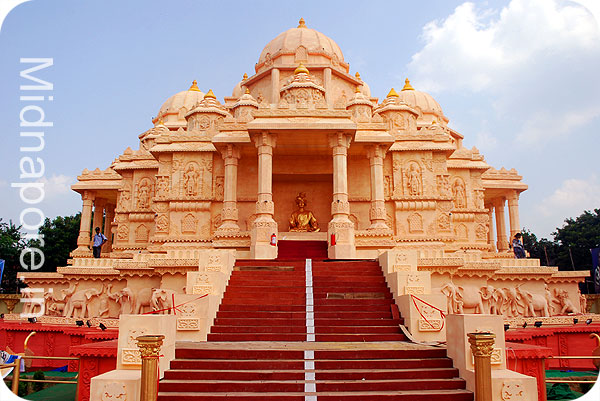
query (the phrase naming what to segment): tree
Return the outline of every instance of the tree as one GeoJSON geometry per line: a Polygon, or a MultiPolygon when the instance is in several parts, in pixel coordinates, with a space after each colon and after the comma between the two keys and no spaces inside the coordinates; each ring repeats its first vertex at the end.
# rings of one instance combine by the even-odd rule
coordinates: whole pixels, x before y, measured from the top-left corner
{"type": "Polygon", "coordinates": [[[529,253],[531,258],[535,258],[539,259],[542,265],[551,266],[556,266],[557,258],[558,244],[545,238],[538,240],[536,234],[525,228],[522,231],[523,238],[522,238],[524,247],[529,253]]]}
{"type": "Polygon", "coordinates": [[[552,233],[554,240],[559,246],[557,254],[557,262],[559,267],[565,267],[570,268],[574,265],[575,269],[579,270],[591,268],[591,258],[590,249],[600,246],[600,208],[593,211],[586,211],[575,219],[569,218],[565,220],[565,224],[552,233]]]}
{"type": "Polygon", "coordinates": [[[21,252],[27,245],[20,231],[20,226],[15,226],[12,221],[5,223],[0,218],[0,259],[5,259],[5,267],[3,276],[0,284],[1,292],[8,293],[16,293],[18,288],[23,287],[17,280],[17,276],[20,266],[20,258],[21,252]]]}
{"type": "Polygon", "coordinates": [[[77,239],[79,232],[81,215],[79,213],[73,216],[59,216],[53,219],[46,218],[43,224],[39,229],[39,234],[43,236],[44,246],[39,248],[44,252],[45,257],[45,261],[41,271],[55,271],[58,266],[66,266],[69,255],[77,246],[77,239]]]}

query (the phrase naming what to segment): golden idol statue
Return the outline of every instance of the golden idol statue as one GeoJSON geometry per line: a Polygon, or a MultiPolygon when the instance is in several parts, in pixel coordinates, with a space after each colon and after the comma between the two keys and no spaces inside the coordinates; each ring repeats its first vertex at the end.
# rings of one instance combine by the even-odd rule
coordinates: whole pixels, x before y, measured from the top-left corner
{"type": "Polygon", "coordinates": [[[303,209],[306,205],[306,193],[299,193],[295,200],[297,205],[298,209],[292,213],[290,218],[289,225],[289,232],[317,232],[320,230],[316,219],[312,213],[313,212],[303,209]]]}

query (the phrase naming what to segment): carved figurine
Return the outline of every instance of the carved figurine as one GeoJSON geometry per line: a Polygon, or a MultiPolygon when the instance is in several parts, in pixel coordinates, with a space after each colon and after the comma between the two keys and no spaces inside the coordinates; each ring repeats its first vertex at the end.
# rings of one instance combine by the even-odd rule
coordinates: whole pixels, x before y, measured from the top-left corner
{"type": "Polygon", "coordinates": [[[561,306],[560,315],[569,314],[574,314],[580,312],[570,299],[568,291],[563,289],[555,288],[555,297],[557,298],[557,302],[561,306]]]}
{"type": "Polygon", "coordinates": [[[313,214],[309,211],[304,209],[306,205],[306,197],[305,193],[299,193],[295,200],[297,205],[298,209],[292,213],[289,222],[289,231],[294,232],[317,232],[320,230],[316,219],[313,214]]]}
{"type": "Polygon", "coordinates": [[[154,291],[154,288],[142,288],[135,296],[135,303],[134,314],[143,314],[146,307],[151,310],[152,300],[152,295],[154,291]]]}
{"type": "Polygon", "coordinates": [[[536,311],[540,311],[542,317],[549,317],[550,315],[548,302],[545,295],[539,294],[534,294],[528,291],[521,288],[521,284],[516,287],[517,294],[522,301],[524,305],[524,310],[523,317],[536,317],[536,311]]]}
{"type": "Polygon", "coordinates": [[[68,299],[65,306],[64,317],[82,318],[91,317],[90,304],[90,300],[95,296],[99,296],[103,291],[103,289],[99,290],[94,289],[80,290],[76,291],[77,285],[76,284],[65,291],[65,292],[68,299]]]}
{"type": "Polygon", "coordinates": [[[189,164],[186,169],[184,176],[184,184],[185,194],[188,196],[196,196],[198,188],[198,181],[199,175],[194,165],[193,164],[189,164]]]}
{"type": "Polygon", "coordinates": [[[457,179],[454,184],[453,193],[455,206],[458,208],[465,208],[466,206],[466,195],[464,183],[459,179],[457,179]]]}
{"type": "Polygon", "coordinates": [[[164,289],[155,289],[151,297],[152,311],[161,311],[160,314],[171,314],[171,311],[174,305],[173,302],[175,291],[164,289]]]}
{"type": "Polygon", "coordinates": [[[412,164],[409,171],[408,175],[407,184],[410,196],[416,196],[422,194],[421,181],[421,175],[416,166],[412,164]]]}

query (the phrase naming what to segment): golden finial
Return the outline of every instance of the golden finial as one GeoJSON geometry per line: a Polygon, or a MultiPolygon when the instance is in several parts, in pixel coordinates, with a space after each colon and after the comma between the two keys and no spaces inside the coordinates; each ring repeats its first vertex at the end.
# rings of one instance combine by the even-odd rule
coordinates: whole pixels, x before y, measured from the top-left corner
{"type": "Polygon", "coordinates": [[[216,99],[216,97],[213,92],[212,89],[209,89],[208,93],[205,94],[204,99],[211,98],[216,99]]]}
{"type": "Polygon", "coordinates": [[[243,80],[247,80],[248,78],[248,74],[246,73],[244,73],[243,78],[243,80]]]}
{"type": "Polygon", "coordinates": [[[190,86],[189,91],[199,91],[200,93],[200,90],[197,85],[197,81],[195,80],[193,80],[191,87],[190,86]]]}
{"type": "Polygon", "coordinates": [[[360,76],[359,72],[355,72],[357,73],[355,75],[356,79],[361,80],[361,76],[360,76]]]}
{"type": "Polygon", "coordinates": [[[162,117],[161,117],[158,122],[157,125],[160,126],[160,125],[164,125],[164,121],[163,121],[162,117]]]}
{"type": "Polygon", "coordinates": [[[393,87],[388,94],[387,97],[399,97],[399,96],[393,87]]]}
{"type": "Polygon", "coordinates": [[[361,93],[360,87],[358,84],[355,89],[355,93],[361,93]]]}
{"type": "Polygon", "coordinates": [[[248,88],[246,88],[245,93],[246,94],[250,94],[250,92],[248,88]]]}
{"type": "Polygon", "coordinates": [[[408,78],[405,79],[405,84],[402,90],[402,91],[409,90],[414,90],[414,88],[412,87],[408,78]]]}
{"type": "Polygon", "coordinates": [[[308,75],[309,73],[309,71],[301,62],[298,67],[295,69],[294,74],[295,75],[299,74],[300,73],[304,73],[308,75]]]}
{"type": "Polygon", "coordinates": [[[302,17],[299,21],[299,24],[297,28],[306,28],[305,20],[302,17]]]}

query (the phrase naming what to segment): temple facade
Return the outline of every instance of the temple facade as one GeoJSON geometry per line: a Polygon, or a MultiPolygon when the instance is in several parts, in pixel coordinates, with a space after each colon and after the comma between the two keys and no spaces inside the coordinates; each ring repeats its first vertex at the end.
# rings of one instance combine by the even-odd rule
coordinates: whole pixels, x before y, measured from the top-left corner
{"type": "Polygon", "coordinates": [[[280,34],[263,48],[252,76],[245,75],[222,104],[211,90],[202,93],[195,80],[190,88],[167,99],[153,119],[154,127],[139,135],[139,150],[126,149],[106,170],[84,170],[73,189],[81,194],[83,202],[80,236],[73,257],[90,257],[90,227],[100,227],[110,241],[102,249],[102,257],[119,258],[134,253],[164,253],[169,250],[214,248],[235,249],[239,258],[274,259],[278,254],[277,239],[301,239],[328,241],[328,257],[337,259],[372,258],[386,250],[401,246],[436,252],[479,251],[492,258],[507,251],[510,237],[520,231],[518,203],[520,193],[528,188],[516,171],[490,167],[476,148],[464,148],[462,135],[448,126],[448,120],[433,96],[413,88],[408,80],[400,91],[392,88],[384,98],[375,97],[357,72],[352,74],[337,43],[323,34],[307,27],[302,19],[299,25],[280,34]],[[298,195],[303,195],[306,210],[319,225],[319,231],[290,229],[290,216],[296,212],[298,195]]]}

